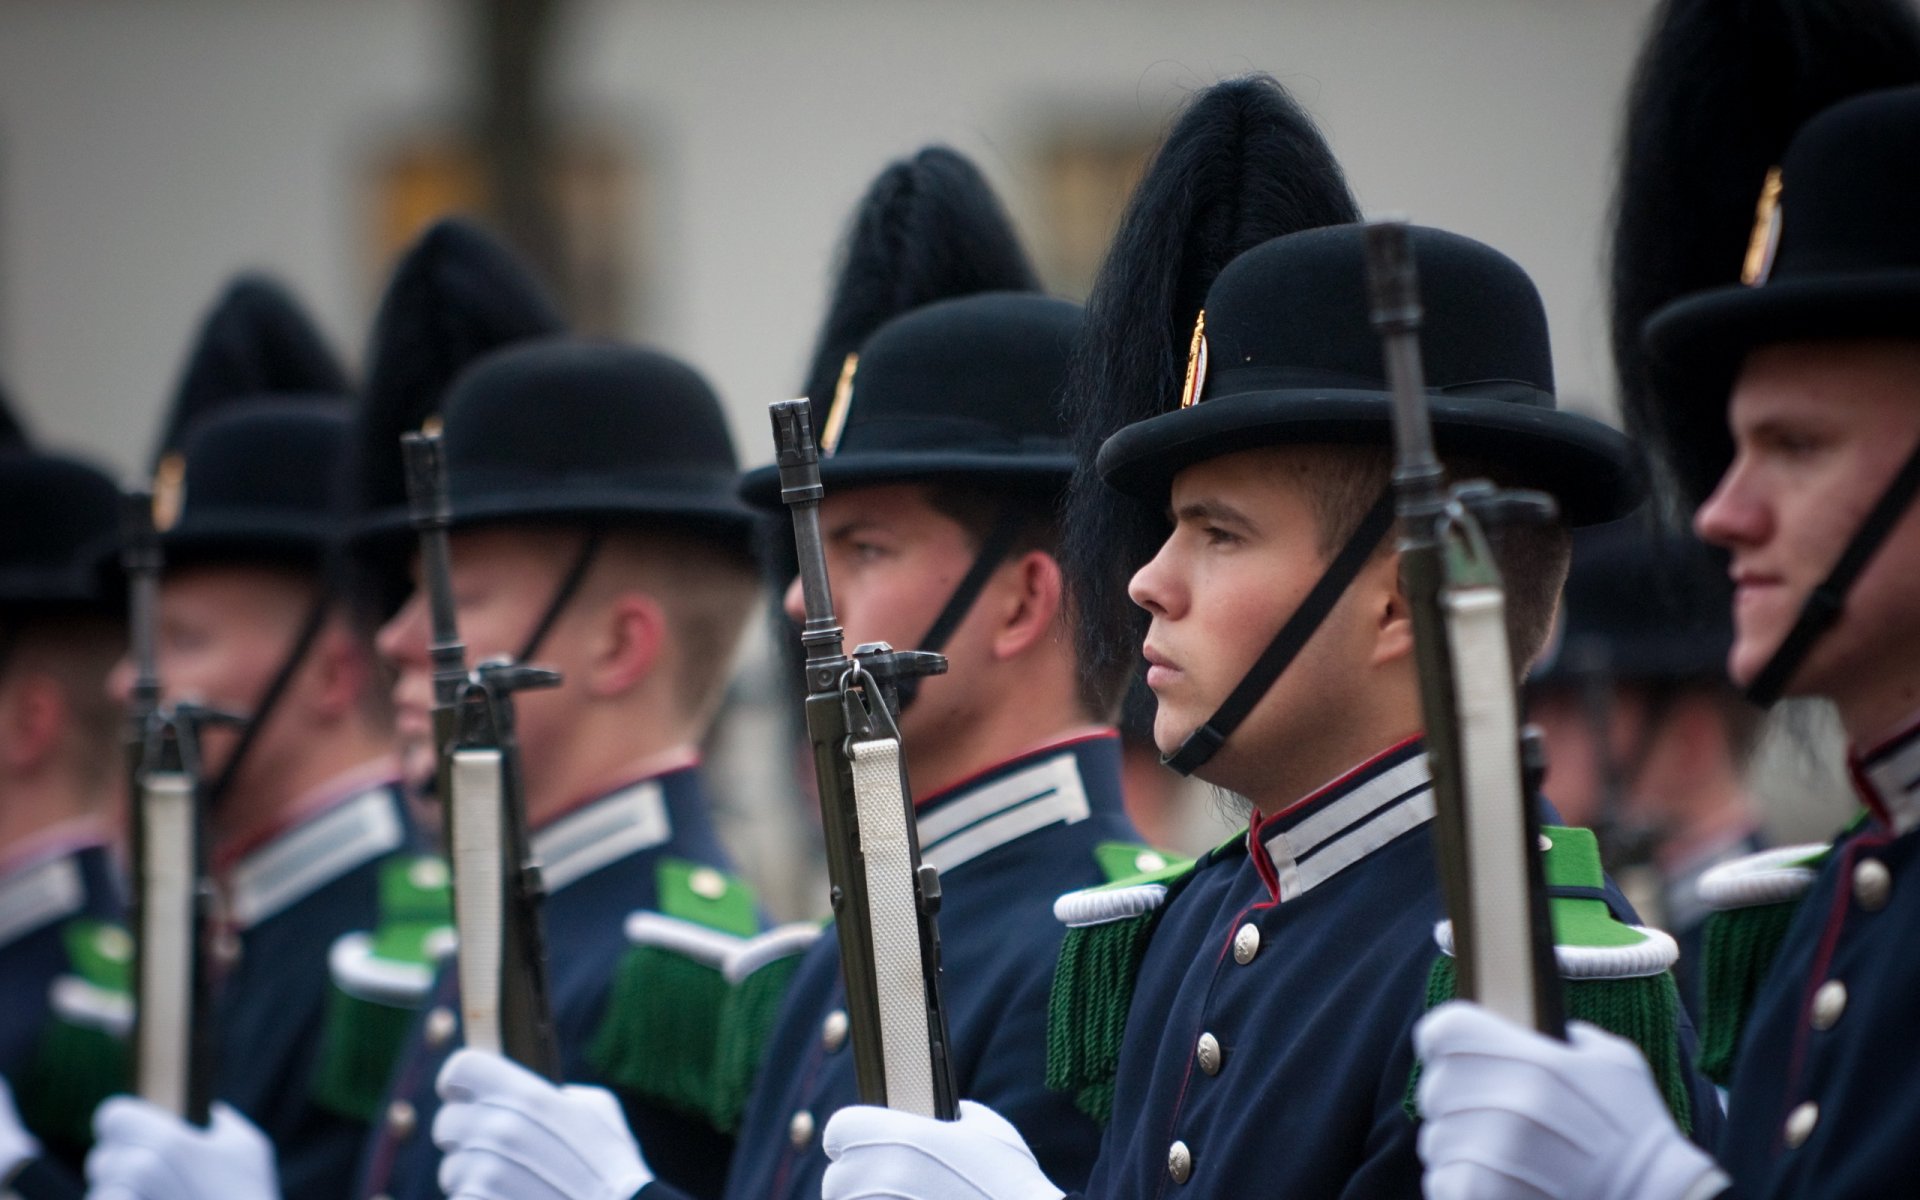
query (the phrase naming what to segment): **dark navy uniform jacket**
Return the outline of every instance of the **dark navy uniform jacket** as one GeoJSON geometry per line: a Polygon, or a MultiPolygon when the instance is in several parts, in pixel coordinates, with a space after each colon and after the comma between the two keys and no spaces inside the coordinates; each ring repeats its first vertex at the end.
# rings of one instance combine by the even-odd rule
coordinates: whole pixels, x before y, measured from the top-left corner
{"type": "MultiPolygon", "coordinates": [[[[548,891],[544,911],[551,1002],[567,1082],[605,1085],[586,1053],[602,1023],[616,970],[629,945],[624,926],[629,912],[658,908],[657,867],[669,857],[728,871],[727,858],[712,827],[697,771],[690,767],[628,784],[571,811],[534,832],[531,843],[548,891]]],[[[441,1155],[430,1139],[431,1123],[438,1104],[433,1084],[444,1061],[459,1044],[457,974],[449,963],[440,973],[431,1007],[423,1014],[398,1065],[381,1123],[366,1147],[359,1194],[405,1200],[441,1197],[437,1176],[441,1155]]],[[[701,1197],[720,1194],[732,1142],[703,1121],[623,1098],[629,1123],[648,1150],[650,1164],[660,1176],[701,1197]]]]}
{"type": "Polygon", "coordinates": [[[1883,1197],[1920,1195],[1920,1039],[1914,1027],[1920,1004],[1920,789],[1920,725],[1864,758],[1854,776],[1874,818],[1838,845],[1802,902],[1748,1020],[1730,1084],[1728,1119],[1720,1156],[1741,1197],[1883,1197]]]}
{"type": "MultiPolygon", "coordinates": [[[[1417,1126],[1404,1109],[1412,1068],[1411,1028],[1423,1011],[1441,907],[1430,830],[1434,804],[1424,747],[1416,740],[1387,751],[1270,818],[1255,818],[1247,837],[1209,853],[1185,885],[1171,894],[1139,971],[1119,1063],[1113,1118],[1086,1194],[1104,1199],[1171,1196],[1326,1198],[1419,1197],[1422,1169],[1415,1150],[1417,1126]]],[[[1708,1086],[1694,1088],[1695,1120],[1717,1128],[1717,1105],[1708,1086]]],[[[1683,1054],[1692,1055],[1691,1030],[1683,1029],[1683,1054]]],[[[1627,912],[1625,900],[1609,889],[1616,912],[1627,912]]]]}
{"type": "MultiPolygon", "coordinates": [[[[66,938],[68,923],[81,918],[120,923],[125,904],[108,851],[97,841],[38,856],[0,877],[0,1074],[6,1077],[31,1122],[31,1106],[21,1094],[22,1082],[34,1061],[51,1016],[50,993],[55,980],[71,970],[66,938]]],[[[67,1144],[57,1131],[35,1129],[49,1153],[77,1170],[84,1147],[67,1144]]]]}
{"type": "Polygon", "coordinates": [[[218,996],[217,1094],[249,1117],[274,1142],[284,1200],[335,1200],[354,1168],[367,1135],[367,1123],[323,1108],[311,1100],[312,1083],[326,1047],[324,1034],[332,983],[328,967],[330,947],[344,933],[373,927],[378,921],[380,868],[392,855],[417,848],[396,781],[385,778],[279,833],[222,872],[228,913],[237,937],[237,956],[225,973],[218,996]]]}
{"type": "MultiPolygon", "coordinates": [[[[1018,1126],[1051,1178],[1076,1185],[1085,1178],[1099,1143],[1099,1128],[1065,1096],[1044,1087],[1049,990],[1063,930],[1051,915],[1053,900],[1062,890],[1107,882],[1094,849],[1138,841],[1121,808],[1119,740],[1109,731],[1043,746],[918,803],[917,822],[924,860],[940,869],[942,884],[940,925],[949,1029],[959,1095],[988,1104],[1018,1126]]],[[[757,1200],[817,1197],[827,1164],[819,1134],[837,1109],[859,1102],[846,1030],[838,942],[830,931],[811,947],[798,969],[772,1036],[746,1112],[727,1196],[757,1200]]],[[[642,1191],[645,1200],[664,1194],[658,1188],[642,1191]]],[[[651,1162],[654,1145],[641,1141],[651,1162]]]]}

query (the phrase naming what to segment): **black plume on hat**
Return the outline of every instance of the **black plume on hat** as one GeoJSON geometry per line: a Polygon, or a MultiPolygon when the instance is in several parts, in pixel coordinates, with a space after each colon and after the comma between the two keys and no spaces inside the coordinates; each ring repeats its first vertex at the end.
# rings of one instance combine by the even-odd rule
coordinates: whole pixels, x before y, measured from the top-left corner
{"type": "Polygon", "coordinates": [[[1612,246],[1612,342],[1626,423],[1648,446],[1688,507],[1703,499],[1731,457],[1722,397],[1661,395],[1651,377],[1641,328],[1652,313],[1677,297],[1740,281],[1763,183],[1795,132],[1811,116],[1852,94],[1920,80],[1920,18],[1906,0],[1667,0],[1656,13],[1637,65],[1627,108],[1612,246]]]}
{"type": "Polygon", "coordinates": [[[1176,121],[1130,200],[1088,301],[1085,330],[1068,383],[1066,400],[1077,465],[1067,504],[1063,555],[1077,597],[1082,669],[1102,673],[1137,655],[1143,616],[1126,597],[1127,580],[1164,537],[1166,527],[1161,505],[1121,495],[1105,487],[1092,466],[1099,447],[1115,430],[1163,412],[1177,402],[1195,319],[1215,275],[1243,251],[1289,232],[1358,220],[1359,212],[1340,167],[1312,119],[1271,76],[1254,75],[1218,83],[1193,97],[1176,121]]]}
{"type": "Polygon", "coordinates": [[[527,267],[509,249],[469,221],[451,217],[437,222],[399,259],[381,302],[370,337],[367,371],[357,423],[351,505],[367,519],[378,518],[405,507],[407,498],[400,435],[417,430],[438,410],[452,381],[471,363],[508,344],[563,332],[566,320],[527,267]]]}
{"type": "Polygon", "coordinates": [[[343,397],[350,390],[346,375],[308,315],[284,286],[263,274],[241,274],[228,285],[202,322],[174,392],[154,460],[180,449],[196,426],[231,404],[266,396],[343,397]]]}
{"type": "Polygon", "coordinates": [[[0,451],[29,449],[31,440],[23,423],[15,410],[10,396],[4,389],[0,389],[0,451]]]}
{"type": "Polygon", "coordinates": [[[805,385],[820,417],[834,394],[846,360],[886,320],[933,302],[986,291],[1032,291],[1039,286],[1006,211],[975,164],[954,150],[936,144],[887,166],[869,187],[850,220],[840,251],[832,296],[818,334],[805,385]]]}

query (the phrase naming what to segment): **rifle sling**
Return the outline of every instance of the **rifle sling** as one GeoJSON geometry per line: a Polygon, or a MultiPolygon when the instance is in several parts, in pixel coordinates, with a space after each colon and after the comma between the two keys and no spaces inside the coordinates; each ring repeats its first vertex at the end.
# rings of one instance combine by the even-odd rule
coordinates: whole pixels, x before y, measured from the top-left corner
{"type": "Polygon", "coordinates": [[[1382,492],[1295,612],[1286,620],[1262,654],[1211,717],[1194,731],[1173,754],[1164,757],[1162,763],[1185,777],[1208,761],[1252,710],[1314,634],[1385,536],[1395,517],[1393,492],[1390,486],[1382,492]]]}
{"type": "Polygon", "coordinates": [[[1816,642],[1841,616],[1848,592],[1910,505],[1920,486],[1920,446],[1916,446],[1856,531],[1828,576],[1808,595],[1794,624],[1775,652],[1745,690],[1748,700],[1764,708],[1777,700],[1816,642]]]}

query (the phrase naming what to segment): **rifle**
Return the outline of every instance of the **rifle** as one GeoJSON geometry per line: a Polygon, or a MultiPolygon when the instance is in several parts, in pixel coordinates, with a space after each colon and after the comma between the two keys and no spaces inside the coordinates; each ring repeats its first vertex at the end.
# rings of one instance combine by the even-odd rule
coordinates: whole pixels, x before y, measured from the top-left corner
{"type": "Polygon", "coordinates": [[[941,985],[937,919],[940,891],[937,869],[922,862],[897,720],[899,681],[945,672],[946,660],[937,654],[894,650],[885,643],[861,644],[849,658],[833,607],[818,512],[823,490],[809,402],[803,398],[770,405],[783,498],[791,513],[804,603],[805,715],[816,771],[858,1089],[862,1101],[949,1120],[957,1116],[957,1099],[941,985]]]}
{"type": "Polygon", "coordinates": [[[133,1035],[135,1088],[141,1097],[194,1124],[204,1127],[210,1120],[215,1052],[211,1026],[214,891],[206,867],[205,800],[201,768],[200,733],[207,724],[240,724],[234,716],[194,704],[163,704],[155,642],[161,550],[152,494],[134,491],[124,499],[122,561],[129,585],[130,652],[136,671],[131,691],[128,755],[132,804],[134,971],[136,1003],[133,1035]]]}
{"type": "Polygon", "coordinates": [[[1396,506],[1403,586],[1411,609],[1423,714],[1436,803],[1434,836],[1443,896],[1451,920],[1457,996],[1475,1000],[1522,1025],[1564,1039],[1564,1015],[1539,847],[1540,831],[1528,776],[1538,765],[1538,742],[1520,736],[1503,589],[1486,526],[1500,521],[1552,519],[1552,499],[1537,493],[1498,490],[1482,480],[1449,487],[1434,452],[1419,341],[1422,313],[1410,236],[1403,220],[1369,222],[1365,240],[1372,323],[1380,334],[1393,404],[1396,506]]]}
{"type": "Polygon", "coordinates": [[[493,658],[468,670],[455,616],[448,539],[451,511],[441,435],[435,432],[402,435],[411,522],[420,539],[422,581],[429,600],[435,705],[433,721],[438,763],[435,787],[447,829],[447,849],[453,865],[454,908],[458,942],[456,962],[466,1045],[504,1055],[558,1084],[562,1065],[549,1001],[543,918],[544,888],[538,864],[533,860],[526,823],[522,765],[514,724],[514,692],[558,685],[559,673],[493,658]]]}

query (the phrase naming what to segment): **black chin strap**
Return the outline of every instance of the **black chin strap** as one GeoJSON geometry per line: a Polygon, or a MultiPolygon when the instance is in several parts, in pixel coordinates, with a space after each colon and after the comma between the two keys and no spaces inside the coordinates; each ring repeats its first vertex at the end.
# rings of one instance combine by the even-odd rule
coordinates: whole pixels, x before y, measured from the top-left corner
{"type": "Polygon", "coordinates": [[[1283,624],[1265,650],[1213,715],[1190,735],[1173,754],[1163,757],[1162,763],[1185,777],[1210,760],[1295,658],[1361,570],[1391,526],[1395,513],[1391,487],[1384,490],[1294,613],[1283,624]]]}
{"type": "Polygon", "coordinates": [[[312,647],[325,623],[331,606],[331,597],[324,585],[311,605],[297,634],[280,666],[241,727],[239,738],[224,768],[212,782],[207,793],[207,803],[210,810],[218,812],[222,800],[236,778],[239,770],[312,647]]]}
{"type": "MultiPolygon", "coordinates": [[[[982,543],[973,563],[915,649],[938,653],[968,613],[996,569],[1003,562],[1026,523],[1026,517],[1017,503],[1010,503],[1001,512],[982,543]]],[[[899,708],[903,713],[916,696],[921,676],[908,676],[897,681],[899,708]]]]}
{"type": "Polygon", "coordinates": [[[1920,486],[1920,447],[1916,447],[1858,528],[1829,575],[1808,595],[1794,624],[1776,651],[1746,689],[1747,699],[1765,708],[1776,702],[1818,639],[1836,622],[1842,612],[1848,592],[1908,508],[1920,486]]]}
{"type": "Polygon", "coordinates": [[[604,540],[604,529],[594,528],[588,531],[572,563],[561,579],[545,610],[513,660],[517,663],[529,663],[537,652],[559,617],[578,591],[587,575],[604,540]]]}

